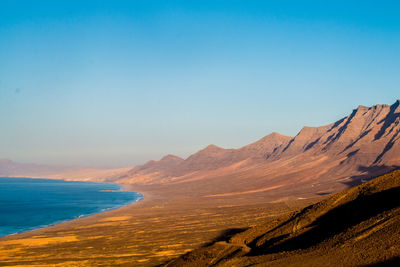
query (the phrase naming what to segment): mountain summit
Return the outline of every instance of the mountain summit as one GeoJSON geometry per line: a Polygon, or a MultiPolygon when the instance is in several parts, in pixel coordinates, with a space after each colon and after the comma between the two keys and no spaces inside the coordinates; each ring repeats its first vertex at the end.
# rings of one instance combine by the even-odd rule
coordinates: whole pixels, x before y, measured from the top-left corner
{"type": "Polygon", "coordinates": [[[293,156],[306,153],[315,155],[320,154],[327,154],[331,156],[345,156],[345,162],[351,160],[361,164],[366,167],[373,165],[389,165],[398,164],[400,159],[399,147],[400,129],[400,109],[399,100],[392,105],[377,105],[370,107],[360,106],[356,109],[348,116],[332,124],[321,127],[304,127],[297,136],[290,141],[289,145],[278,150],[268,157],[272,159],[276,159],[293,156]]]}

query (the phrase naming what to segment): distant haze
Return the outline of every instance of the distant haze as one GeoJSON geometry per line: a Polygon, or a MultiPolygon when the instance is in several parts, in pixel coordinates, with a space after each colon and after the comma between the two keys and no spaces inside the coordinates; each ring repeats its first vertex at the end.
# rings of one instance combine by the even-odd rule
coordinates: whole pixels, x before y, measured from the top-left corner
{"type": "Polygon", "coordinates": [[[317,126],[327,124],[344,117],[359,105],[392,104],[400,97],[400,4],[396,1],[348,1],[275,1],[191,1],[14,1],[2,0],[0,13],[0,157],[25,162],[70,165],[105,166],[128,166],[138,164],[170,154],[186,157],[210,144],[228,148],[236,148],[250,143],[274,131],[293,137],[303,126],[317,126]]]}

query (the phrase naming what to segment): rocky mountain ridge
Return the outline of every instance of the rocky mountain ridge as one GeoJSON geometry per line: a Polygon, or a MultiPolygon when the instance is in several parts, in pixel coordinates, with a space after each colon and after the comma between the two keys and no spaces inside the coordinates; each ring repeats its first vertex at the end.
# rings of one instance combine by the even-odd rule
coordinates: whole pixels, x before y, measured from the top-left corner
{"type": "Polygon", "coordinates": [[[185,159],[179,159],[168,161],[164,158],[159,161],[152,161],[142,166],[134,168],[127,173],[113,178],[128,183],[138,183],[142,184],[163,183],[179,178],[184,181],[186,176],[190,176],[207,173],[214,173],[219,170],[229,172],[240,170],[261,169],[280,165],[280,161],[285,167],[290,162],[292,167],[310,165],[317,159],[326,162],[320,166],[329,169],[325,171],[330,173],[334,172],[342,178],[360,175],[371,177],[400,166],[400,99],[392,105],[377,105],[370,107],[360,106],[352,111],[351,114],[329,125],[318,127],[303,127],[299,133],[294,137],[283,136],[278,133],[273,133],[264,137],[256,142],[238,149],[226,149],[211,145],[185,159]]]}

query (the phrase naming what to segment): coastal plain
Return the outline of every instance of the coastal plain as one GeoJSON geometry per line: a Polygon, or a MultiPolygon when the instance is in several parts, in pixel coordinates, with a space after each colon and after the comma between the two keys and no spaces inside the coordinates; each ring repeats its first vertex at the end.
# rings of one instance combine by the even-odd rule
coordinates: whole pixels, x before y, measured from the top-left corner
{"type": "Polygon", "coordinates": [[[260,223],[265,223],[279,216],[287,214],[292,210],[308,204],[311,200],[300,200],[296,202],[266,203],[250,198],[237,202],[234,198],[226,199],[202,201],[181,196],[162,195],[161,191],[155,191],[144,192],[145,196],[144,200],[122,208],[40,229],[24,233],[4,237],[0,239],[0,261],[2,266],[155,266],[166,262],[192,250],[233,234],[260,223]]]}

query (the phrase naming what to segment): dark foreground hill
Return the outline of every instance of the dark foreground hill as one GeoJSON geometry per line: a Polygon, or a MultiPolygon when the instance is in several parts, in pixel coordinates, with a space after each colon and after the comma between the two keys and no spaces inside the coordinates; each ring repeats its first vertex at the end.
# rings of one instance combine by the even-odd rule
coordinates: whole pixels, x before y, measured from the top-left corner
{"type": "Polygon", "coordinates": [[[197,249],[165,265],[168,266],[329,266],[364,266],[380,264],[400,264],[400,170],[397,170],[345,191],[334,195],[322,201],[307,207],[299,212],[271,223],[250,228],[224,241],[217,242],[209,246],[197,249]]]}

